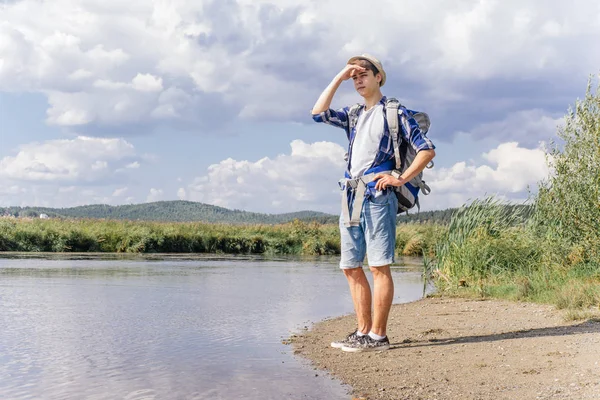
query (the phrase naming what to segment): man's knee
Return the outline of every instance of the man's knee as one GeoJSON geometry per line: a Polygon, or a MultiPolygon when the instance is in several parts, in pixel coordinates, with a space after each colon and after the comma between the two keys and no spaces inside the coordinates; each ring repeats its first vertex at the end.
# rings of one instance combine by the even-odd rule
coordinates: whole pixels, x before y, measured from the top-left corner
{"type": "Polygon", "coordinates": [[[358,267],[356,268],[348,268],[342,269],[344,273],[345,276],[350,280],[356,280],[361,279],[365,276],[364,271],[362,267],[358,267]]]}
{"type": "Polygon", "coordinates": [[[369,268],[372,273],[374,278],[376,278],[380,276],[391,276],[391,274],[390,265],[386,265],[382,266],[370,266],[369,268]]]}

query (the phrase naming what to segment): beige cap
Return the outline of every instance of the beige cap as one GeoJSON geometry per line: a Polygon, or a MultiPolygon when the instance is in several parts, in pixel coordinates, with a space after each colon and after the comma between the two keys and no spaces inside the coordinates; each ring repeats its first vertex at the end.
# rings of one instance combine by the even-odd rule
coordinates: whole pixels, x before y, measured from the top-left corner
{"type": "Polygon", "coordinates": [[[347,64],[350,64],[357,60],[362,59],[366,60],[372,63],[378,70],[382,77],[381,83],[380,87],[384,85],[386,81],[386,74],[380,61],[376,58],[368,54],[361,54],[363,55],[355,56],[353,57],[348,60],[347,64]]]}

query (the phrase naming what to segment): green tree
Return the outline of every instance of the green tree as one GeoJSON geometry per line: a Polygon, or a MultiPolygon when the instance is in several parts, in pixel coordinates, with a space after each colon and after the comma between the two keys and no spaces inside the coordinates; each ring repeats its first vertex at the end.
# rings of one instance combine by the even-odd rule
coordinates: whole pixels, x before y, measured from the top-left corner
{"type": "Polygon", "coordinates": [[[593,92],[591,78],[583,100],[578,100],[565,117],[565,125],[558,130],[558,135],[563,144],[552,143],[548,153],[548,162],[553,172],[549,178],[540,184],[535,206],[534,223],[539,233],[549,241],[559,258],[559,263],[566,256],[573,262],[592,262],[600,265],[600,83],[593,92]]]}

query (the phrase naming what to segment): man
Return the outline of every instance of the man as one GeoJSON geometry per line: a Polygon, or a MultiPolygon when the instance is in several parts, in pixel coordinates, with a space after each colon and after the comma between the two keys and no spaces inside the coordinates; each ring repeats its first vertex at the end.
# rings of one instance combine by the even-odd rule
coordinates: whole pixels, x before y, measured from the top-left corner
{"type": "Polygon", "coordinates": [[[347,207],[340,218],[341,252],[340,267],[347,278],[357,318],[358,328],[341,341],[333,342],[330,346],[351,352],[388,350],[390,346],[386,331],[388,318],[395,291],[389,265],[394,262],[397,201],[393,187],[400,187],[420,173],[435,156],[435,146],[419,129],[418,125],[403,107],[399,108],[400,135],[414,148],[417,154],[412,164],[397,178],[388,173],[394,167],[394,150],[386,118],[386,99],[381,92],[381,86],[385,85],[386,75],[380,62],[372,56],[365,54],[350,59],[345,67],[339,72],[320,96],[312,110],[313,118],[316,122],[323,122],[344,129],[349,140],[347,180],[345,186],[369,176],[373,182],[365,188],[363,200],[358,198],[357,191],[347,190],[343,196],[343,208],[347,207]],[[358,119],[352,124],[349,119],[349,106],[338,111],[329,108],[335,94],[342,82],[352,78],[355,90],[365,100],[358,111],[358,119]],[[373,295],[368,281],[362,267],[366,252],[369,268],[373,275],[373,295]],[[355,205],[360,205],[360,220],[353,223],[347,220],[355,205]]]}

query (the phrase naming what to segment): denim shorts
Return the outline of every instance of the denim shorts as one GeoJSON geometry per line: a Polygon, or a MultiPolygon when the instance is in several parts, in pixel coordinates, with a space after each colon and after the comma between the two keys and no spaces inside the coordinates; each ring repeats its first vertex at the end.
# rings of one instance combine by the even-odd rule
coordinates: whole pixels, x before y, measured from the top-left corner
{"type": "Polygon", "coordinates": [[[397,198],[390,189],[382,192],[378,191],[374,197],[372,196],[364,201],[359,226],[345,227],[341,215],[339,225],[341,240],[341,253],[340,268],[347,269],[362,267],[367,254],[369,267],[379,267],[392,264],[394,260],[395,250],[396,226],[397,198]]]}

